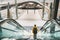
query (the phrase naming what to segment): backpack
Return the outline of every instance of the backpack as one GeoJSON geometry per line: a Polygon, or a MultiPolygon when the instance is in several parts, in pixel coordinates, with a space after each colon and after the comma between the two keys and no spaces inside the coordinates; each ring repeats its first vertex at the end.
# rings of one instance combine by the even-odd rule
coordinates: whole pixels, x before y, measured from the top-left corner
{"type": "Polygon", "coordinates": [[[34,28],[33,31],[34,34],[37,34],[37,28],[34,28]]]}

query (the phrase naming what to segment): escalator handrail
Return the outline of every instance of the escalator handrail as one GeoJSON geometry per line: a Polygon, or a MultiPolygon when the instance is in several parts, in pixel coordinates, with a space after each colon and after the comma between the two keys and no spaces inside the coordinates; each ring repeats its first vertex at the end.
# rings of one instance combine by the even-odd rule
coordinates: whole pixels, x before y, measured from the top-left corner
{"type": "Polygon", "coordinates": [[[58,23],[58,19],[55,20],[58,25],[60,25],[60,23],[58,23]]]}
{"type": "Polygon", "coordinates": [[[44,29],[44,25],[50,21],[48,20],[41,28],[40,30],[44,29]]]}
{"type": "Polygon", "coordinates": [[[9,30],[10,31],[17,32],[17,31],[10,29],[6,29],[8,28],[1,27],[1,29],[9,30]]]}
{"type": "Polygon", "coordinates": [[[55,31],[55,33],[58,32],[60,32],[60,30],[56,30],[58,31],[55,31]]]}
{"type": "MultiPolygon", "coordinates": [[[[53,23],[52,21],[55,19],[53,19],[46,22],[47,24],[49,21],[53,23]]],[[[46,27],[46,29],[45,27],[43,31],[49,28],[51,27],[46,27]]]]}
{"type": "MultiPolygon", "coordinates": [[[[43,31],[47,29],[48,28],[50,27],[47,27],[43,29],[43,31]]],[[[60,25],[56,20],[54,21],[59,25],[60,25]]],[[[43,26],[47,23],[49,22],[48,20],[43,26]]],[[[59,32],[60,30],[56,31],[54,32],[59,32]]],[[[50,19],[51,23],[52,21],[50,19]]],[[[53,18],[53,20],[54,20],[54,19],[53,18]]]]}
{"type": "Polygon", "coordinates": [[[15,22],[16,24],[19,25],[17,26],[18,28],[22,27],[24,29],[23,26],[20,25],[18,22],[16,22],[14,19],[6,19],[0,22],[0,25],[2,25],[4,23],[8,21],[12,21],[15,22]],[[18,26],[19,26],[19,27],[18,26]]]}

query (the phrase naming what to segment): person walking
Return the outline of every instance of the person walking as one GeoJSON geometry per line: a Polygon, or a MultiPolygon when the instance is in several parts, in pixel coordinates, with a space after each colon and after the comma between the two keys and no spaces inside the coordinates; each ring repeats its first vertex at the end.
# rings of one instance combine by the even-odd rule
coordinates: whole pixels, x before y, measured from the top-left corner
{"type": "Polygon", "coordinates": [[[36,25],[35,24],[32,30],[34,39],[34,40],[37,39],[37,35],[38,29],[36,25]]]}

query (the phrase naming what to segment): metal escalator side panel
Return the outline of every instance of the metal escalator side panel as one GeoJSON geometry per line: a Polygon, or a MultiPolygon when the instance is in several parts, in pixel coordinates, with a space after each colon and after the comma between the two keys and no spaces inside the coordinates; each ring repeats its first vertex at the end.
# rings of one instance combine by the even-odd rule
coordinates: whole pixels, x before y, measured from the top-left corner
{"type": "Polygon", "coordinates": [[[49,26],[50,21],[48,21],[42,26],[42,30],[45,30],[46,27],[49,26]]]}
{"type": "Polygon", "coordinates": [[[1,25],[5,23],[5,22],[9,22],[10,21],[17,25],[17,29],[18,27],[20,30],[20,28],[24,29],[23,26],[22,26],[18,23],[16,23],[18,22],[13,19],[6,19],[2,21],[1,20],[0,25],[1,25]]]}

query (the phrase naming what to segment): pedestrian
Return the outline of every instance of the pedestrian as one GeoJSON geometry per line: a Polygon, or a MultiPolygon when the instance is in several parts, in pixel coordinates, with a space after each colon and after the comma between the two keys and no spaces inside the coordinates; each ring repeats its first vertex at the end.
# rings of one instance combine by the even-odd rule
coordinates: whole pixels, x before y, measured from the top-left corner
{"type": "Polygon", "coordinates": [[[37,35],[38,29],[36,25],[35,24],[32,30],[34,39],[34,40],[37,39],[37,35]]]}

